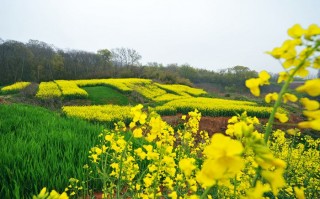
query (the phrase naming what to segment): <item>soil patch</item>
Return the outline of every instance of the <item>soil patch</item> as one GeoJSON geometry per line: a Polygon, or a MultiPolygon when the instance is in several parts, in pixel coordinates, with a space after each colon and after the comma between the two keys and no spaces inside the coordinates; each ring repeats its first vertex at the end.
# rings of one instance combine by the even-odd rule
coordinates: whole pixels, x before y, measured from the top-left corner
{"type": "MultiPolygon", "coordinates": [[[[231,117],[212,117],[202,116],[200,121],[199,128],[201,130],[207,131],[209,135],[210,136],[214,134],[215,133],[225,133],[226,129],[227,129],[228,121],[231,117]]],[[[295,115],[293,115],[293,114],[289,116],[289,120],[287,123],[283,123],[285,124],[280,123],[276,120],[274,125],[274,129],[279,129],[284,130],[292,128],[294,128],[294,125],[304,120],[301,116],[295,115]]],[[[176,114],[178,115],[170,116],[162,116],[162,119],[172,126],[176,127],[183,124],[184,120],[181,119],[182,114],[176,114]]],[[[269,119],[265,118],[259,118],[260,124],[265,125],[269,119]]]]}

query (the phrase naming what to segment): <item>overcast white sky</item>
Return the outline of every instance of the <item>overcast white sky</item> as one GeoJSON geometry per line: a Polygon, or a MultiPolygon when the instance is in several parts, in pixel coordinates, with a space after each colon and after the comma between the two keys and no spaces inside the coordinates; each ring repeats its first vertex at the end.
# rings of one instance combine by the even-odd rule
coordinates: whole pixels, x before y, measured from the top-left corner
{"type": "Polygon", "coordinates": [[[0,0],[0,38],[5,40],[10,39],[26,42],[30,39],[40,40],[63,49],[74,49],[94,52],[104,48],[110,49],[120,47],[126,47],[136,49],[142,56],[142,63],[155,62],[166,64],[171,63],[183,64],[187,63],[194,67],[215,70],[231,67],[237,65],[247,66],[258,71],[265,69],[272,72],[277,72],[282,69],[279,63],[264,52],[280,45],[287,37],[286,30],[294,24],[299,22],[304,28],[313,23],[320,24],[320,0],[0,0]]]}

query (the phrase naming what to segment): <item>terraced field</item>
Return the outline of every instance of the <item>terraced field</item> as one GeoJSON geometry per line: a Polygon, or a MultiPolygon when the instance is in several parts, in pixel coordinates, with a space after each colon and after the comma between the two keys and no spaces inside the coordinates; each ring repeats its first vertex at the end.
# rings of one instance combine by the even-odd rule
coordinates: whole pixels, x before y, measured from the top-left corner
{"type": "MultiPolygon", "coordinates": [[[[221,99],[208,97],[207,92],[202,89],[194,88],[184,85],[173,85],[156,83],[148,79],[128,78],[126,79],[100,79],[78,80],[57,80],[50,82],[41,82],[37,92],[36,97],[41,100],[47,100],[53,98],[59,98],[65,101],[74,99],[81,100],[89,100],[92,105],[80,106],[76,104],[72,105],[66,105],[62,107],[62,112],[71,117],[77,117],[91,121],[106,122],[111,124],[115,121],[121,119],[128,121],[131,117],[129,113],[131,105],[137,104],[132,96],[137,95],[151,106],[152,109],[161,115],[168,115],[185,114],[196,109],[200,111],[202,115],[215,117],[220,116],[231,116],[246,110],[249,115],[267,119],[271,111],[271,107],[260,106],[254,102],[221,99]]],[[[20,89],[26,88],[22,86],[20,89]]]]}

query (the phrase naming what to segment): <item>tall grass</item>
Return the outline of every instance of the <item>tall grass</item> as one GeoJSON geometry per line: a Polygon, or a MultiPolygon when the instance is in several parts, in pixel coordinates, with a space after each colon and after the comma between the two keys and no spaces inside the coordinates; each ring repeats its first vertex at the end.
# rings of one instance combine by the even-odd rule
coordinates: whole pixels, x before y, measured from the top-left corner
{"type": "Polygon", "coordinates": [[[0,198],[30,198],[32,193],[38,193],[41,188],[45,185],[50,189],[55,189],[61,191],[68,185],[68,179],[75,176],[79,178],[84,177],[82,166],[88,162],[88,149],[97,143],[98,134],[102,131],[103,127],[91,124],[76,118],[65,118],[56,113],[51,112],[43,108],[17,104],[0,105],[0,194],[0,198]]]}

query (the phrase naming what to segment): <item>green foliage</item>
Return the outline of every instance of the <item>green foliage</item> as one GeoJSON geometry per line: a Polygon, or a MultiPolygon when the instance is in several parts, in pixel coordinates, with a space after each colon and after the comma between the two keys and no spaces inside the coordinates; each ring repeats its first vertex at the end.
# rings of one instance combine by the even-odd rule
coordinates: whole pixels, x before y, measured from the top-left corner
{"type": "Polygon", "coordinates": [[[81,120],[73,118],[64,118],[43,108],[17,104],[11,105],[0,105],[0,158],[0,182],[1,186],[0,191],[0,196],[4,198],[21,198],[23,197],[30,198],[29,194],[38,192],[44,184],[49,186],[47,188],[63,191],[68,182],[69,178],[75,176],[84,176],[82,168],[87,161],[88,149],[97,142],[97,134],[102,131],[102,126],[93,125],[81,120]]]}
{"type": "Polygon", "coordinates": [[[130,103],[127,97],[119,92],[109,87],[103,86],[97,86],[93,87],[82,87],[89,95],[89,99],[92,103],[93,104],[112,104],[123,105],[127,105],[130,103]]]}

